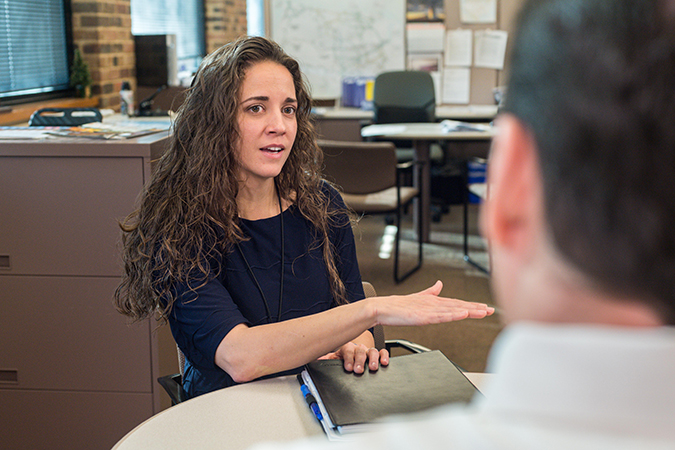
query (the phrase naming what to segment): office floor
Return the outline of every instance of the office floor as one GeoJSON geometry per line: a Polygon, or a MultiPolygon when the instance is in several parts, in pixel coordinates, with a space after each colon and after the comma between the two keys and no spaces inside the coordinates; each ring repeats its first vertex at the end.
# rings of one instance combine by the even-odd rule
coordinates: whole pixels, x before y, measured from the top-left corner
{"type": "MultiPolygon", "coordinates": [[[[437,279],[444,283],[442,295],[493,304],[489,283],[489,276],[464,261],[462,243],[462,206],[451,206],[449,213],[443,215],[441,221],[432,223],[430,243],[424,244],[424,260],[422,268],[400,284],[395,284],[393,277],[393,254],[387,259],[382,259],[379,254],[388,252],[386,243],[394,230],[387,228],[384,216],[368,216],[361,219],[354,231],[361,272],[363,280],[371,282],[379,295],[404,294],[422,290],[434,284],[437,279]]],[[[467,320],[444,324],[415,327],[385,327],[385,339],[406,339],[433,349],[438,349],[466,371],[481,372],[485,369],[487,356],[494,339],[502,328],[500,317],[497,313],[489,318],[478,320],[467,320]]],[[[486,268],[488,260],[484,242],[477,234],[477,205],[471,205],[469,214],[470,244],[470,256],[486,268]]],[[[412,234],[410,216],[408,215],[403,226],[405,238],[401,246],[401,268],[412,267],[416,260],[417,246],[412,234]]]]}

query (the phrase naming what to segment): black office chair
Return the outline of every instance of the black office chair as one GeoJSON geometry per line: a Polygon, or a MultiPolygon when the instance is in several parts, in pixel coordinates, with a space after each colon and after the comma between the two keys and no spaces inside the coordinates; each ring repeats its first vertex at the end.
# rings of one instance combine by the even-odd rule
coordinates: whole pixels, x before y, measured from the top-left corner
{"type": "Polygon", "coordinates": [[[429,122],[435,122],[435,91],[432,77],[428,72],[420,71],[393,71],[379,74],[375,79],[373,96],[374,122],[382,124],[391,123],[429,122]]]}
{"type": "Polygon", "coordinates": [[[183,388],[183,380],[185,364],[185,357],[180,348],[176,346],[178,358],[179,373],[159,377],[157,380],[169,396],[171,400],[172,406],[182,402],[188,398],[183,388]]]}
{"type": "MultiPolygon", "coordinates": [[[[159,377],[157,382],[162,386],[169,396],[173,405],[183,402],[187,397],[183,388],[182,383],[184,370],[185,358],[181,350],[177,346],[179,368],[180,373],[159,377]]],[[[380,349],[386,348],[389,350],[393,348],[402,348],[413,353],[418,353],[426,351],[430,351],[430,349],[403,339],[393,340],[385,340],[384,333],[382,325],[376,325],[373,330],[375,348],[380,349]]],[[[377,295],[375,290],[372,284],[368,282],[363,282],[364,293],[366,297],[373,297],[377,295]]]]}
{"type": "MultiPolygon", "coordinates": [[[[426,122],[435,122],[435,93],[433,80],[429,72],[419,71],[393,71],[381,73],[377,76],[374,83],[373,100],[373,123],[378,124],[426,122]]],[[[400,141],[397,144],[397,158],[399,162],[409,161],[413,159],[412,142],[400,141]]]]}
{"type": "Polygon", "coordinates": [[[79,126],[87,123],[98,122],[102,122],[102,115],[99,109],[95,108],[44,108],[34,111],[29,120],[29,126],[79,126]]]}

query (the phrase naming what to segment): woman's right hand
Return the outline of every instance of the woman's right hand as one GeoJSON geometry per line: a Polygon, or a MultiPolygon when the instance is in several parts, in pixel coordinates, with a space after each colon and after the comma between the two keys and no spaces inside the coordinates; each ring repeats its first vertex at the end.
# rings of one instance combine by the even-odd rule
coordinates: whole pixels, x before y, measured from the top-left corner
{"type": "Polygon", "coordinates": [[[494,314],[494,308],[482,303],[469,302],[457,299],[441,297],[439,296],[443,286],[442,281],[437,281],[433,286],[420,292],[407,295],[398,295],[383,297],[372,297],[367,299],[375,309],[375,316],[378,324],[392,326],[423,325],[462,320],[468,318],[479,319],[494,314]]]}

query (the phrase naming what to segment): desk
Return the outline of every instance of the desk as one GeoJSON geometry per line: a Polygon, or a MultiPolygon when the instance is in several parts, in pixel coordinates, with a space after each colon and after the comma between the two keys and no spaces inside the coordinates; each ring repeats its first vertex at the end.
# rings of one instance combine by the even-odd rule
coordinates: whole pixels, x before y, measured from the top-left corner
{"type": "MultiPolygon", "coordinates": [[[[245,449],[254,444],[266,441],[287,441],[324,434],[320,424],[314,419],[303,398],[295,376],[286,376],[239,385],[219,390],[176,405],[156,415],[139,425],[118,442],[112,450],[163,450],[195,448],[204,449],[245,449]]],[[[466,375],[479,389],[492,374],[471,373],[466,375]]]]}
{"type": "Polygon", "coordinates": [[[460,131],[444,132],[440,123],[413,123],[405,124],[370,125],[361,129],[362,138],[373,137],[379,137],[394,141],[401,140],[412,140],[415,153],[415,161],[419,163],[415,167],[415,171],[413,179],[414,186],[421,190],[420,203],[416,204],[416,208],[421,208],[421,215],[414,214],[414,218],[421,217],[421,222],[419,226],[424,242],[429,242],[430,222],[431,217],[430,208],[431,199],[430,192],[431,185],[429,147],[431,142],[438,141],[446,141],[450,143],[447,150],[451,156],[466,160],[473,157],[487,157],[490,141],[494,135],[494,131],[460,131]]]}
{"type": "MultiPolygon", "coordinates": [[[[317,131],[322,139],[349,141],[361,141],[360,130],[363,125],[371,124],[373,119],[373,111],[349,107],[318,107],[313,109],[313,116],[316,121],[317,131]]],[[[468,105],[462,106],[438,105],[435,113],[437,120],[451,119],[452,120],[490,122],[497,114],[497,105],[468,105]]]]}

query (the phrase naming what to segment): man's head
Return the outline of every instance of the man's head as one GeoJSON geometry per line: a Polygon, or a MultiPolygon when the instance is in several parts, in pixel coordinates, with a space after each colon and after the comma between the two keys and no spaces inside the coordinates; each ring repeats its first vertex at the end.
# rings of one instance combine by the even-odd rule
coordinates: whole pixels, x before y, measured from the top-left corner
{"type": "Polygon", "coordinates": [[[648,304],[663,321],[675,325],[675,7],[672,2],[652,0],[528,0],[520,14],[509,67],[510,73],[500,132],[494,144],[490,166],[491,196],[483,212],[483,230],[491,241],[496,295],[515,302],[515,297],[533,295],[545,277],[562,282],[557,295],[571,286],[630,303],[637,299],[648,304]]]}

